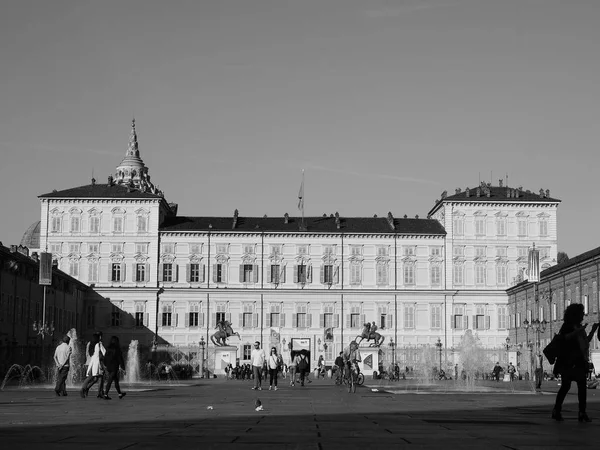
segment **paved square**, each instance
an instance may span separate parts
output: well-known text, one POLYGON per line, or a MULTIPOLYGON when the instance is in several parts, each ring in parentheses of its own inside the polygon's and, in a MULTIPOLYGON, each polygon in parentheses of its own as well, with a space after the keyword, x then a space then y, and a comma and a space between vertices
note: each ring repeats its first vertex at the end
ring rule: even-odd
MULTIPOLYGON (((576 385, 572 389, 564 405, 565 423, 556 423, 549 418, 557 389, 555 383, 547 383, 542 394, 530 393, 521 385, 522 390, 512 394, 502 382, 494 393, 427 393, 411 391, 395 394, 386 393, 377 382, 361 387, 353 394, 327 380, 318 380, 304 387, 289 387, 286 380, 280 380, 279 391, 253 391, 251 381, 197 380, 177 386, 153 385, 127 389, 127 396, 121 400, 115 394, 110 402, 91 396, 83 400, 75 389, 70 389, 68 397, 56 397, 51 389, 37 388, 17 390, 10 387, 0 393, 0 433, 2 448, 13 449, 40 447, 45 450, 93 448, 104 449, 174 449, 178 448, 305 449, 372 448, 385 449, 519 449, 588 448, 595 445, 600 432, 600 396, 596 390, 588 390, 588 412, 593 422, 585 425, 577 421, 576 385), (260 398, 265 410, 257 412, 254 408, 255 398, 260 398)), ((396 391, 402 392, 406 382, 395 383, 396 391)))

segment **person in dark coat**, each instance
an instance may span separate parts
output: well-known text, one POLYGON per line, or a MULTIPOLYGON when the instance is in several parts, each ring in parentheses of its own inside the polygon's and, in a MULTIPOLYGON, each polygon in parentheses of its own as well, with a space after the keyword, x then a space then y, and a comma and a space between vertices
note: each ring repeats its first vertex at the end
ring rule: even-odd
POLYGON ((577 382, 579 409, 578 418, 579 422, 592 422, 586 413, 587 391, 586 379, 588 368, 589 343, 598 328, 598 324, 594 324, 588 335, 585 331, 587 324, 581 325, 584 318, 584 305, 579 303, 574 303, 565 308, 563 323, 558 335, 562 337, 562 345, 554 369, 555 375, 561 374, 561 386, 557 394, 554 408, 552 412, 552 418, 558 421, 564 420, 561 413, 562 405, 566 396, 570 389, 572 381, 577 382))
POLYGON ((108 396, 113 380, 120 400, 127 394, 121 391, 119 383, 119 367, 125 370, 125 365, 122 352, 120 346, 119 340, 117 336, 112 336, 104 358, 104 362, 108 376, 107 375, 106 389, 104 393, 104 399, 109 400, 112 398, 108 396))

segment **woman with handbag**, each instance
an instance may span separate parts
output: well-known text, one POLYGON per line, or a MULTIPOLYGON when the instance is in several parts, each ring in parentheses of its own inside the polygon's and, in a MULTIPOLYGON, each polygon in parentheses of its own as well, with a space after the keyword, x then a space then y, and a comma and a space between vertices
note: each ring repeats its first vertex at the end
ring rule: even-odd
POLYGON ((104 366, 103 361, 106 350, 103 345, 101 339, 102 333, 97 331, 93 336, 88 348, 88 353, 91 357, 87 371, 87 377, 84 382, 80 394, 82 398, 87 397, 89 390, 96 382, 100 381, 98 396, 98 398, 103 398, 103 380, 104 366))
POLYGON ((551 417, 557 421, 564 421, 561 413, 562 405, 573 381, 577 382, 579 410, 578 417, 579 422, 592 422, 586 413, 587 391, 586 379, 588 368, 589 343, 598 328, 598 323, 594 324, 590 333, 586 335, 585 329, 587 324, 581 325, 584 318, 584 304, 575 303, 570 305, 565 309, 563 321, 559 334, 562 338, 562 343, 554 369, 554 375, 561 374, 561 386, 557 394, 555 405, 551 417))

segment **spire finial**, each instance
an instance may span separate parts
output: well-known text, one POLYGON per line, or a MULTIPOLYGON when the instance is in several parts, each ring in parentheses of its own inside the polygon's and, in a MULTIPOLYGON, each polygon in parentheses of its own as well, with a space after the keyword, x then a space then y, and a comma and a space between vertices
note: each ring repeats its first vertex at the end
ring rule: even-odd
POLYGON ((138 146, 137 135, 135 127, 135 118, 133 118, 132 121, 132 126, 129 141, 127 156, 138 156, 139 158, 139 153, 138 146))

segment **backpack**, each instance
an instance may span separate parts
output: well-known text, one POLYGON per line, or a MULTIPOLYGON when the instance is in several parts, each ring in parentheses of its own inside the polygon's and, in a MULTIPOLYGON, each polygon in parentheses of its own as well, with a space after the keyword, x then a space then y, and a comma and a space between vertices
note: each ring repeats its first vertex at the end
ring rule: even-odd
POLYGON ((298 369, 303 370, 309 369, 308 368, 308 364, 307 359, 305 355, 301 355, 299 359, 298 365, 298 369))

